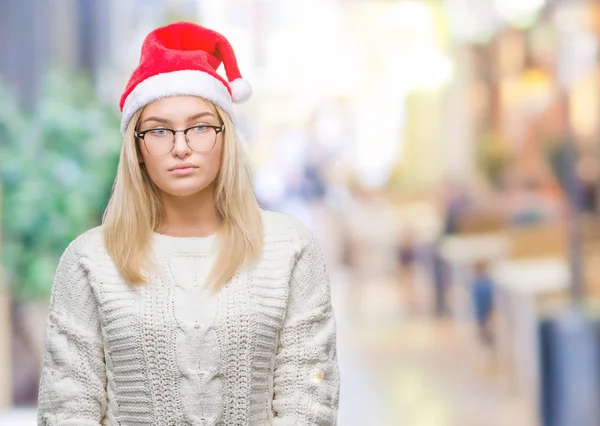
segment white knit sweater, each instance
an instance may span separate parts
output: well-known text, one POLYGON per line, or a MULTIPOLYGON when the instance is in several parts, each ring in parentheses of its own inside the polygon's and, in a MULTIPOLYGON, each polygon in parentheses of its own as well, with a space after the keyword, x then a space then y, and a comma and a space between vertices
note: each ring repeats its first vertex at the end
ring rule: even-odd
POLYGON ((263 211, 264 248, 261 260, 254 267, 243 270, 213 297, 204 290, 203 281, 213 261, 212 244, 213 238, 180 238, 154 234, 153 251, 161 270, 150 276, 150 283, 139 287, 130 287, 121 277, 103 245, 101 227, 91 229, 73 241, 61 257, 54 280, 46 332, 43 370, 39 391, 38 424, 51 426, 202 425, 240 426, 245 425, 336 425, 339 392, 339 376, 336 353, 336 326, 330 298, 330 283, 323 256, 314 235, 297 220, 288 215, 263 211))

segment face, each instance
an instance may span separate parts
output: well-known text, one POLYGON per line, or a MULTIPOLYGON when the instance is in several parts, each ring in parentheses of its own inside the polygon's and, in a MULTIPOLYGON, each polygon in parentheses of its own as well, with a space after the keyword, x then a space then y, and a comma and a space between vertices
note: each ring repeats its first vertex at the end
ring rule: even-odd
MULTIPOLYGON (((207 130, 213 130, 202 126, 222 126, 221 121, 214 106, 201 98, 192 96, 175 96, 164 98, 147 105, 141 115, 137 129, 138 133, 151 129, 157 129, 150 135, 146 132, 145 141, 140 138, 137 139, 138 147, 147 171, 151 179, 161 192, 169 195, 181 197, 192 196, 207 190, 212 190, 220 167, 223 142, 223 132, 219 132, 216 136, 216 142, 211 150, 200 152, 193 151, 187 143, 183 132, 176 133, 174 146, 170 153, 161 155, 154 155, 148 150, 152 138, 156 141, 156 136, 170 135, 160 129, 168 129, 181 130, 194 127, 191 132, 207 130)), ((164 143, 169 144, 172 138, 167 136, 164 143)), ((194 138, 193 133, 188 133, 190 139, 194 138)))

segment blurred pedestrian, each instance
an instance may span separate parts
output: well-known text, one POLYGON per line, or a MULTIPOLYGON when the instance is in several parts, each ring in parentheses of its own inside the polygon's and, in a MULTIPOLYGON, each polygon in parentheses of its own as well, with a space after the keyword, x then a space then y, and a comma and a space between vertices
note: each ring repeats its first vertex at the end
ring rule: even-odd
POLYGON ((493 282, 489 272, 489 268, 486 262, 481 261, 476 264, 474 270, 474 279, 471 286, 471 293, 474 313, 479 336, 482 343, 487 344, 492 343, 491 319, 493 308, 493 282))

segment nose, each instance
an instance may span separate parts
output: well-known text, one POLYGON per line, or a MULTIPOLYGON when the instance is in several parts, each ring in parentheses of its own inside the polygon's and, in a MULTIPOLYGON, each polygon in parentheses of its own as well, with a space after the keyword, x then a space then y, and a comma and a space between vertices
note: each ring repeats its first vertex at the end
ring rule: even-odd
POLYGON ((192 152, 188 145, 186 140, 186 136, 181 132, 176 132, 174 136, 174 146, 172 152, 173 155, 180 158, 183 158, 187 156, 192 152))

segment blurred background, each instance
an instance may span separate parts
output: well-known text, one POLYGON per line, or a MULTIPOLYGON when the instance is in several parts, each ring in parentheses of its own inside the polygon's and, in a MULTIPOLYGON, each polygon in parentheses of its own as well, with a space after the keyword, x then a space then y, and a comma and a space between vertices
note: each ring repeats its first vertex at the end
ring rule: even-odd
POLYGON ((0 0, 0 182, 2 274, 0 284, 0 425, 34 425, 48 296, 59 256, 75 236, 99 224, 115 174, 120 145, 118 99, 138 59, 143 37, 155 27, 179 20, 195 21, 224 33, 234 46, 244 76, 254 85, 254 98, 238 108, 241 136, 253 163, 256 195, 264 208, 292 213, 317 232, 329 259, 338 329, 338 348, 342 382, 339 422, 340 426, 588 426, 600 424, 600 336, 598 300, 600 296, 600 2, 591 0, 288 0, 0 0))

